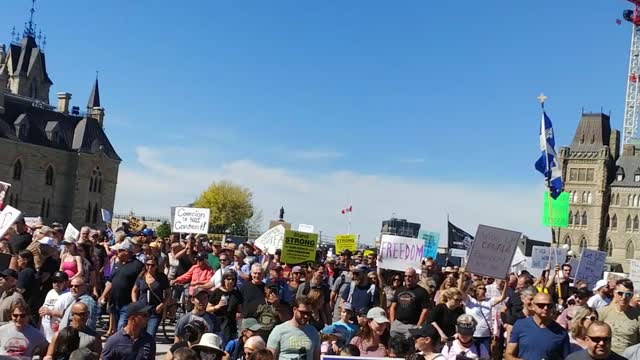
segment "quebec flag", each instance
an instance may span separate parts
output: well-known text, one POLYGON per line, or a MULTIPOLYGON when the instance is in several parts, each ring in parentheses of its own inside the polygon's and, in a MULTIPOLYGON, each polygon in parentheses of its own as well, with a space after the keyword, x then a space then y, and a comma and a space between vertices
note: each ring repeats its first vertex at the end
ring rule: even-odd
POLYGON ((555 139, 551 121, 547 114, 543 111, 540 130, 540 145, 541 155, 535 164, 535 168, 544 175, 548 183, 550 194, 553 199, 555 199, 561 194, 563 186, 561 174, 561 170, 558 164, 558 160, 555 148, 555 139))

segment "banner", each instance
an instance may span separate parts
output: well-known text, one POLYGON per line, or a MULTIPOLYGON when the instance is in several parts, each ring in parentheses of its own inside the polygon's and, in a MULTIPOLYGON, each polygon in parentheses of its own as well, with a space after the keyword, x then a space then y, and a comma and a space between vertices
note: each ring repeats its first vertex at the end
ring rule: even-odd
POLYGON ((12 207, 8 205, 0 213, 0 238, 3 238, 6 232, 13 224, 17 220, 21 214, 21 211, 12 207))
POLYGON ((313 225, 303 224, 299 224, 298 227, 298 231, 302 232, 313 233, 314 233, 314 227, 313 225))
POLYGON ((448 247, 450 250, 455 249, 467 251, 471 246, 474 240, 474 237, 465 231, 452 224, 451 222, 448 222, 448 247))
MULTIPOLYGON (((553 227, 564 228, 568 228, 569 207, 569 203, 570 197, 568 192, 562 192, 557 199, 552 199, 551 204, 551 208, 553 220, 553 227)), ((548 191, 544 192, 543 211, 543 215, 542 222, 545 227, 550 227, 549 201, 550 197, 548 191)))
POLYGON ((539 269, 545 269, 549 264, 551 270, 557 265, 561 265, 565 263, 567 256, 567 250, 561 248, 538 246, 532 246, 531 267, 539 269))
POLYGON ((107 210, 105 209, 101 209, 102 218, 103 220, 106 224, 110 224, 112 219, 111 213, 107 210))
POLYGON ((420 239, 390 235, 383 235, 381 241, 379 253, 380 258, 377 265, 381 268, 391 270, 404 271, 410 267, 417 269, 421 269, 421 263, 424 252, 424 241, 420 239))
POLYGON ((67 240, 71 241, 75 243, 78 239, 79 235, 79 231, 70 223, 68 223, 67 227, 66 227, 64 235, 64 239, 67 240))
POLYGON ((279 225, 268 230, 255 240, 254 245, 263 251, 267 251, 271 254, 274 254, 277 249, 282 249, 283 240, 285 233, 285 229, 283 225, 279 225))
POLYGON ((592 289, 598 280, 602 279, 603 273, 603 268, 606 260, 607 254, 606 252, 584 248, 582 252, 574 281, 583 280, 588 283, 588 289, 592 289))
POLYGON ((515 254, 518 243, 522 233, 509 230, 483 225, 479 225, 474 241, 468 255, 468 261, 466 267, 467 272, 492 277, 499 279, 504 279, 511 268, 512 261, 515 254))
POLYGON ((423 230, 419 230, 418 238, 424 241, 424 252, 423 257, 426 258, 430 257, 433 259, 435 259, 437 255, 440 235, 440 233, 423 230))
POLYGON ((3 209, 3 202, 6 195, 11 185, 11 184, 5 182, 1 182, 0 180, 0 210, 3 209))
POLYGON ((281 262, 288 264, 297 264, 310 261, 310 262, 314 262, 316 258, 316 251, 318 244, 318 234, 295 231, 289 230, 285 230, 284 239, 282 246, 282 251, 281 262))
POLYGON ((354 253, 357 249, 356 234, 343 234, 341 235, 336 235, 335 242, 335 249, 337 254, 339 254, 345 250, 349 250, 354 253))
POLYGON ((33 229, 34 229, 39 226, 41 226, 43 225, 42 218, 40 217, 24 217, 25 225, 30 228, 33 229))
POLYGON ((184 233, 207 234, 209 231, 209 227, 210 209, 206 208, 175 207, 174 221, 172 227, 172 232, 179 233, 184 233))

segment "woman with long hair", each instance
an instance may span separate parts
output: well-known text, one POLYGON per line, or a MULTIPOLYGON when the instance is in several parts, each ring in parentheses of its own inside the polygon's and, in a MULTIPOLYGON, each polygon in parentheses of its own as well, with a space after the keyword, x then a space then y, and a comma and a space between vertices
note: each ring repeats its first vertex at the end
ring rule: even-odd
POLYGON ((326 324, 326 316, 321 311, 324 307, 324 300, 323 295, 321 291, 315 288, 312 288, 307 295, 312 302, 312 315, 309 321, 309 325, 313 326, 318 331, 322 330, 326 324))
POLYGON ((440 299, 443 292, 450 288, 455 287, 456 285, 457 280, 453 274, 448 274, 445 278, 440 286, 439 290, 435 292, 434 298, 434 302, 435 304, 439 304, 441 299, 440 299))
POLYGON ((68 276, 70 280, 84 275, 83 261, 77 250, 76 244, 72 241, 65 239, 63 242, 64 246, 60 260, 60 266, 59 270, 65 272, 68 276))
POLYGON ((170 285, 166 275, 158 269, 157 258, 150 256, 145 260, 145 268, 138 277, 131 293, 132 301, 135 302, 139 300, 148 305, 152 306, 152 311, 148 321, 146 330, 150 335, 155 336, 159 325, 162 320, 164 311, 166 304, 170 298, 170 285))
POLYGON ((71 353, 80 347, 80 335, 78 330, 70 326, 68 326, 59 331, 55 336, 52 342, 49 346, 48 355, 43 359, 46 360, 50 359, 57 360, 69 360, 71 353))
POLYGON ((440 299, 440 303, 435 306, 429 313, 427 322, 431 323, 441 335, 441 339, 444 344, 455 334, 456 319, 461 315, 464 314, 464 307, 462 306, 464 298, 464 294, 456 287, 450 287, 442 292, 440 299))
POLYGON ((572 314, 567 314, 569 321, 569 328, 571 347, 571 352, 582 350, 587 348, 588 344, 586 337, 587 330, 591 323, 598 320, 598 314, 596 310, 587 306, 575 306, 571 309, 573 312, 573 316, 569 316, 572 314))
POLYGON ((237 273, 232 270, 228 270, 223 273, 221 286, 213 290, 209 298, 209 303, 207 311, 212 312, 216 320, 220 327, 220 335, 224 344, 237 337, 237 325, 236 314, 241 312, 242 297, 237 287, 237 273))
POLYGON ((390 336, 390 331, 389 320, 387 317, 385 310, 379 307, 374 307, 367 312, 366 317, 366 321, 361 327, 354 338, 350 342, 350 344, 357 346, 360 352, 360 356, 367 357, 385 357, 387 352, 386 345, 388 343, 390 336))
POLYGON ((396 290, 403 285, 403 273, 398 271, 391 271, 392 275, 390 280, 388 284, 384 283, 385 278, 382 274, 382 269, 378 267, 378 277, 382 282, 383 288, 381 292, 385 294, 386 303, 384 302, 380 303, 388 310, 390 308, 392 300, 396 290))

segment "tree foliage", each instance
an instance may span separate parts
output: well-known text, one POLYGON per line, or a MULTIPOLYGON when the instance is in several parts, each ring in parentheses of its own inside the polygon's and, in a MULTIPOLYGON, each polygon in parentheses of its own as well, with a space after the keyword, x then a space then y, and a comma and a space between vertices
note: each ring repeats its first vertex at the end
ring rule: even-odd
POLYGON ((254 209, 252 201, 252 194, 250 190, 227 181, 213 182, 194 202, 195 207, 210 209, 210 232, 215 233, 223 233, 227 232, 236 235, 247 235, 247 229, 249 225, 249 221, 254 215, 254 209))
POLYGON ((167 238, 170 236, 171 232, 171 227, 167 222, 163 222, 162 224, 155 228, 155 235, 158 237, 163 238, 167 238))

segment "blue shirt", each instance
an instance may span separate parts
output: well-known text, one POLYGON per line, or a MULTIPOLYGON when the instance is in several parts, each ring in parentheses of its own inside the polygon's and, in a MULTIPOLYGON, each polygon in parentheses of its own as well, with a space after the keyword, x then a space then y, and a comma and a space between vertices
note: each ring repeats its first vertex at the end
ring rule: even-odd
POLYGON ((509 343, 518 343, 518 358, 529 360, 538 360, 543 359, 548 360, 565 359, 570 352, 570 343, 567 331, 553 320, 547 327, 538 327, 532 316, 515 322, 510 337, 509 343))
POLYGON ((156 346, 154 338, 145 331, 141 332, 139 337, 134 341, 123 329, 110 336, 104 345, 102 353, 102 360, 151 360, 155 359, 156 353, 156 346))
POLYGON ((330 325, 328 325, 321 330, 321 334, 339 334, 339 337, 337 343, 339 347, 343 347, 344 345, 349 344, 351 340, 355 335, 359 329, 359 325, 349 323, 345 323, 341 321, 337 321, 330 325))

